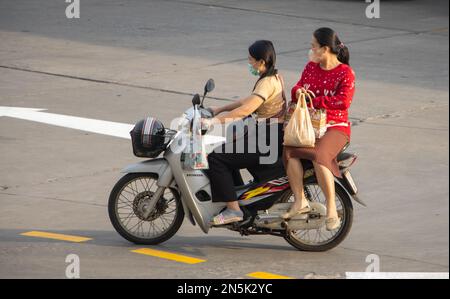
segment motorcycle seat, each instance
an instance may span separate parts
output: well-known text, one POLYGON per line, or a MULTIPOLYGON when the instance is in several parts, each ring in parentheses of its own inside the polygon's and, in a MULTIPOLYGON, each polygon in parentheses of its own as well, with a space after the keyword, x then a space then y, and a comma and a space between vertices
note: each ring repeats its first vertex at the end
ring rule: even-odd
POLYGON ((259 182, 283 176, 285 174, 284 165, 282 157, 279 157, 275 163, 273 164, 261 164, 247 169, 249 172, 253 177, 256 182, 259 182))

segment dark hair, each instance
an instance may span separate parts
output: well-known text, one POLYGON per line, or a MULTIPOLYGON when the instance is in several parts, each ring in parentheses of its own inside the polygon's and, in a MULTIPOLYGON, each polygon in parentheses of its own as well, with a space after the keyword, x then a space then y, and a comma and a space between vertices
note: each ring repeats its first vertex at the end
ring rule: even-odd
POLYGON ((349 60, 350 58, 349 51, 346 45, 343 44, 338 37, 336 32, 330 28, 323 27, 316 30, 313 35, 321 47, 327 46, 333 54, 336 54, 339 61, 345 64, 349 65, 349 60))
POLYGON ((265 77, 275 75, 279 72, 275 69, 276 55, 274 47, 272 42, 267 40, 258 40, 251 45, 248 50, 250 55, 257 61, 262 60, 265 62, 266 72, 261 75, 258 81, 265 77))

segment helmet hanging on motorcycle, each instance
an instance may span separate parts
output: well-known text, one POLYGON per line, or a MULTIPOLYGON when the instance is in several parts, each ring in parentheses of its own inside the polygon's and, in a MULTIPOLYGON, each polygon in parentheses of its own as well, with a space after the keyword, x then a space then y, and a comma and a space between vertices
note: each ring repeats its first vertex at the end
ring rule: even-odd
POLYGON ((158 156, 165 148, 165 130, 164 126, 161 121, 151 117, 148 117, 138 122, 130 133, 132 141, 134 155, 140 157, 144 157, 153 158, 158 156))

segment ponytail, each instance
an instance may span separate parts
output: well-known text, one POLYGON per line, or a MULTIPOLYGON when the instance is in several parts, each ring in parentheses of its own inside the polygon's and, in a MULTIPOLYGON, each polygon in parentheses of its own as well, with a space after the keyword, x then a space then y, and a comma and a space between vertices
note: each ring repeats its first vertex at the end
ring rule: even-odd
POLYGON ((347 46, 343 44, 342 43, 339 47, 337 57, 340 62, 345 64, 349 65, 349 61, 350 57, 349 50, 347 46))

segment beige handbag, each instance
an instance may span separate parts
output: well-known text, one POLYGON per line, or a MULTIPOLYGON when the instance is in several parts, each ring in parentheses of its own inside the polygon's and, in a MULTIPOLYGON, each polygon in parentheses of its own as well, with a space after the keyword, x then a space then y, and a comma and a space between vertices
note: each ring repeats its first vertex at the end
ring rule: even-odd
POLYGON ((315 138, 319 139, 320 138, 326 133, 327 127, 327 114, 325 109, 315 109, 313 105, 313 99, 315 98, 315 94, 311 91, 309 89, 306 95, 309 99, 310 105, 309 110, 311 121, 315 134, 315 138))
POLYGON ((315 143, 315 135, 313 127, 311 122, 310 115, 306 102, 306 97, 303 93, 299 95, 298 103, 285 129, 284 134, 284 145, 288 146, 297 147, 314 147, 315 143))

